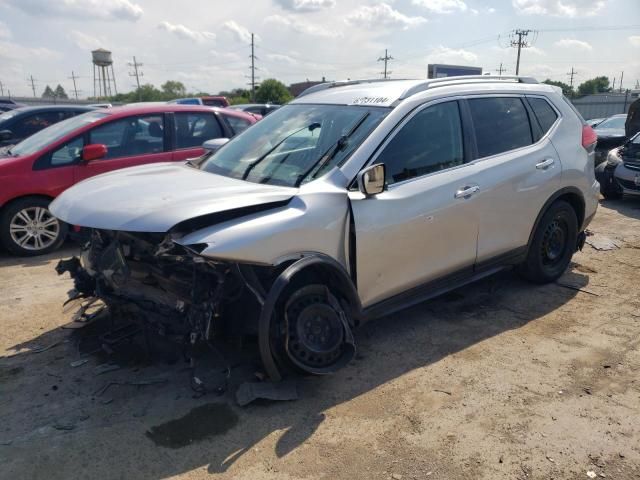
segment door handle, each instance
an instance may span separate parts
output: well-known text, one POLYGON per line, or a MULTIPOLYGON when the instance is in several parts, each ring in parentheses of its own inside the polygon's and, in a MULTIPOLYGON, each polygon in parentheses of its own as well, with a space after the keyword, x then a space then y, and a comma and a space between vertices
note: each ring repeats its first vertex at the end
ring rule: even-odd
POLYGON ((536 164, 536 169, 543 170, 545 170, 552 166, 555 162, 556 161, 552 158, 548 158, 536 164))
POLYGON ((478 192, 480 189, 480 187, 476 185, 474 186, 467 186, 460 189, 455 193, 454 197, 457 199, 463 198, 467 198, 478 192))

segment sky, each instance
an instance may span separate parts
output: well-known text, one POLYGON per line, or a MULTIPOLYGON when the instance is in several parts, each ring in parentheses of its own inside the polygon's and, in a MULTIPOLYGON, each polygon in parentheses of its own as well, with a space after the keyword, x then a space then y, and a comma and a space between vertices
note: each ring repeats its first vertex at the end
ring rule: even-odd
POLYGON ((61 84, 70 94, 73 89, 72 72, 80 76, 76 82, 82 98, 94 93, 90 50, 101 47, 112 51, 117 89, 120 93, 135 88, 135 78, 131 76, 133 57, 143 65, 141 83, 161 84, 167 80, 179 80, 191 91, 215 92, 245 86, 249 80, 250 33, 255 33, 257 75, 261 78, 276 78, 287 84, 312 79, 380 78, 383 66, 379 59, 389 50, 391 78, 425 78, 429 62, 478 66, 494 74, 501 64, 508 74, 515 73, 516 50, 509 46, 513 29, 531 29, 528 48, 522 50, 520 74, 569 82, 568 71, 575 69, 574 84, 602 74, 618 83, 624 70, 624 87, 633 88, 640 79, 640 0, 233 0, 0 0, 0 80, 5 95, 33 96, 29 77, 34 78, 38 97, 47 85, 61 84))

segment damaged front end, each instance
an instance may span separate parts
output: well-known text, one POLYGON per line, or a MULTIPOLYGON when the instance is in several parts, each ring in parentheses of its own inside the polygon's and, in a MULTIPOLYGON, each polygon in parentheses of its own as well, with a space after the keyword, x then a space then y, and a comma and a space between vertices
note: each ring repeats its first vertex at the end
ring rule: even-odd
MULTIPOLYGON (((259 351, 266 374, 273 380, 280 380, 284 365, 309 373, 329 373, 341 367, 353 357, 355 350, 351 329, 354 325, 346 297, 335 295, 326 288, 290 285, 282 280, 291 264, 280 266, 260 266, 215 260, 199 255, 197 245, 186 247, 173 242, 172 234, 139 233, 93 229, 90 240, 83 246, 80 257, 61 261, 56 268, 59 275, 68 272, 74 280, 74 287, 69 296, 102 300, 112 318, 133 326, 132 332, 143 334, 147 343, 149 334, 159 335, 174 342, 193 366, 205 346, 219 340, 254 338, 258 340, 259 351), (273 289, 278 285, 287 287, 273 289)), ((331 278, 325 278, 322 283, 331 285, 331 278)))

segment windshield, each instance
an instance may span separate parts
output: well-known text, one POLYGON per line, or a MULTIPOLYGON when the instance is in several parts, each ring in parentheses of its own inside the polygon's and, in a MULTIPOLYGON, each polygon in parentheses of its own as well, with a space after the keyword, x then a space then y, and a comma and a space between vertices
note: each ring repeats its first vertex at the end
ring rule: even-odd
POLYGON ((54 124, 36 133, 11 148, 11 155, 18 156, 30 155, 37 152, 46 146, 57 141, 77 129, 85 125, 92 123, 109 115, 109 113, 91 111, 54 124))
POLYGON ((607 119, 603 121, 597 125, 596 129, 624 129, 625 125, 626 117, 622 116, 620 117, 612 117, 607 119))
POLYGON ((204 161, 199 167, 205 171, 251 182, 287 186, 296 186, 319 177, 335 166, 340 166, 389 112, 390 108, 335 105, 315 105, 293 104, 280 108, 225 145, 221 150, 204 161))

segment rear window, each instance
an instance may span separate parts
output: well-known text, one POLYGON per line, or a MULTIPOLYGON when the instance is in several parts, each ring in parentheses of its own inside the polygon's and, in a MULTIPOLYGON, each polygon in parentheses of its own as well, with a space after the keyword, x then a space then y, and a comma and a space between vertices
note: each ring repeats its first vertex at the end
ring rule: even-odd
POLYGON ((472 98, 468 101, 475 130, 479 158, 494 155, 532 144, 533 140, 528 114, 521 99, 513 97, 472 98))
POLYGON ((551 107, 547 101, 541 98, 535 98, 529 97, 528 100, 540 126, 544 135, 548 132, 557 119, 558 116, 555 110, 551 107))
POLYGON ((237 117, 224 115, 224 117, 236 135, 247 129, 251 124, 251 122, 245 119, 237 117))

